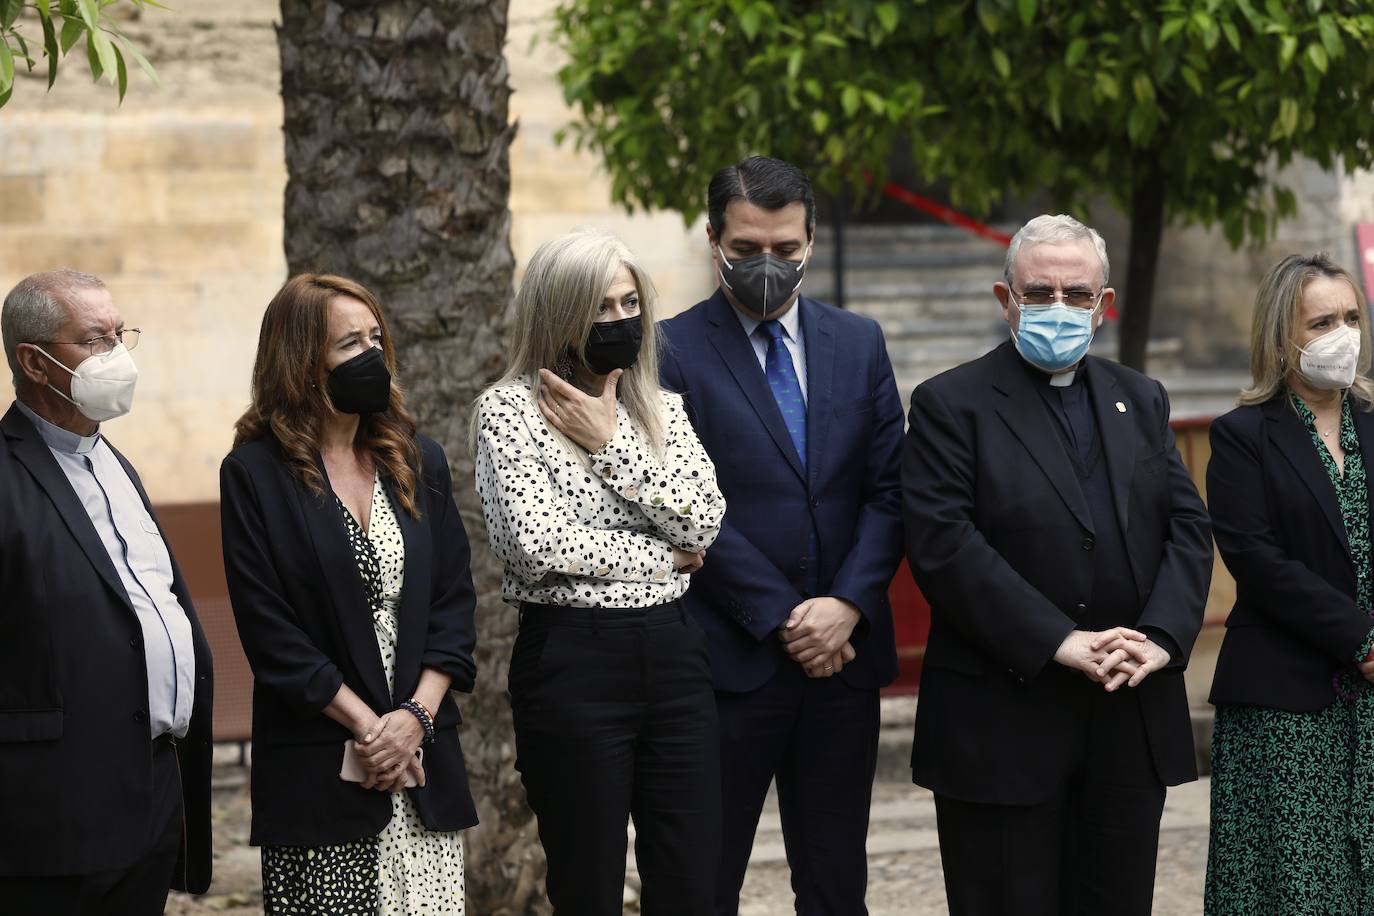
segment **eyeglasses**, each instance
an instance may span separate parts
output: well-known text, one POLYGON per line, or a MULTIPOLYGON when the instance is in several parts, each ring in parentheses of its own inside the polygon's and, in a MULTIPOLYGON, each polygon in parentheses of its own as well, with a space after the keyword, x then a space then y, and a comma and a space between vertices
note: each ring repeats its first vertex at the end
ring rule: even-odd
POLYGON ((1057 291, 1045 288, 1035 288, 1018 295, 1008 284, 1008 288, 1024 307, 1047 307, 1058 301, 1075 308, 1092 309, 1102 294, 1079 288, 1061 291, 1057 291))
POLYGON ((86 340, 78 341, 37 341, 36 343, 51 345, 61 344, 86 347, 91 356, 104 355, 109 353, 122 343, 129 351, 136 348, 140 338, 141 330, 137 328, 126 328, 111 335, 94 337, 86 340))

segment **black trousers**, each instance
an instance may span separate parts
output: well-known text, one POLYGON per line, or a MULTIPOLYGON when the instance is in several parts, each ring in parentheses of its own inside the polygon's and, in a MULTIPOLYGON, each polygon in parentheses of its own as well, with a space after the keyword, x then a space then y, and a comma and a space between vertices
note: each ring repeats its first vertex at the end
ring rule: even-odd
POLYGON ((152 808, 147 846, 136 861, 124 868, 81 875, 22 877, 0 877, 0 911, 9 916, 152 916, 163 913, 183 837, 183 812, 181 787, 175 750, 169 740, 154 741, 152 808))
POLYGON ((867 875, 866 844, 879 729, 879 695, 876 689, 850 687, 839 678, 808 679, 800 665, 787 658, 764 686, 748 693, 716 693, 721 732, 721 761, 724 827, 720 867, 716 878, 714 912, 718 916, 735 916, 760 815, 770 785, 776 777, 781 823, 797 913, 803 916, 864 916, 867 875))
POLYGON ((936 795, 937 822, 949 909, 952 916, 1074 916, 1108 913, 1118 916, 1147 916, 1151 913, 1160 820, 1166 792, 1155 771, 1136 693, 1125 687, 1111 695, 1094 685, 1095 694, 1087 704, 1087 738, 1077 771, 1044 803, 1022 806, 976 804, 936 795))
POLYGON ((582 609, 524 604, 509 677, 517 750, 517 764, 548 860, 547 891, 557 916, 618 916, 622 913, 628 819, 634 818, 636 859, 642 883, 641 910, 647 916, 700 916, 710 912, 710 894, 719 849, 720 801, 717 719, 704 633, 678 602, 647 609, 582 609))

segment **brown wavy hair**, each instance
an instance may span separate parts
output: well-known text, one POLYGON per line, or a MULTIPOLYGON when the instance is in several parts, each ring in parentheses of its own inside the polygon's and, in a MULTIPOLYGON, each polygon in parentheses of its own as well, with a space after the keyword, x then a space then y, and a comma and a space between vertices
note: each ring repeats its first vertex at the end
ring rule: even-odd
POLYGON ((327 394, 327 372, 323 361, 329 345, 330 301, 345 295, 365 303, 381 328, 383 358, 393 377, 387 410, 361 417, 355 446, 370 452, 381 474, 387 478, 406 512, 414 518, 421 516, 415 496, 419 458, 415 421, 404 407, 404 393, 396 381, 395 357, 392 337, 375 297, 360 284, 338 276, 302 273, 289 279, 272 299, 263 316, 252 378, 252 404, 235 424, 234 447, 270 436, 276 439, 292 472, 317 496, 324 495, 324 481, 316 463, 324 421, 337 413, 327 394))

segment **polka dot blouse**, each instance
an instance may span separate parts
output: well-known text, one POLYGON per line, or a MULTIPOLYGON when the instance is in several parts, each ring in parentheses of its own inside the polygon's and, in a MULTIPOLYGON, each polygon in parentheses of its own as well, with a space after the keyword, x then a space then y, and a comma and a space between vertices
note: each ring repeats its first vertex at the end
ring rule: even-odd
POLYGON ((712 545, 726 508, 715 479, 715 469, 688 421, 679 395, 663 392, 665 443, 661 460, 622 407, 618 414, 616 434, 585 462, 555 435, 538 410, 528 380, 487 390, 479 400, 476 481, 485 516, 491 548, 504 563, 503 598, 514 605, 523 602, 580 607, 630 608, 649 607, 676 599, 686 591, 690 579, 674 570, 672 547, 698 552, 712 545))

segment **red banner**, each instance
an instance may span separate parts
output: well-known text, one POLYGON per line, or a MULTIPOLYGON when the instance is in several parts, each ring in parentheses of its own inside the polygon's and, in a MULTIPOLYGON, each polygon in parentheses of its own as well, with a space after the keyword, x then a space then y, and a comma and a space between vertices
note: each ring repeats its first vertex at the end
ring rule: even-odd
POLYGON ((1357 253, 1364 284, 1364 289, 1367 301, 1374 300, 1374 223, 1357 223, 1355 229, 1356 233, 1357 253))

